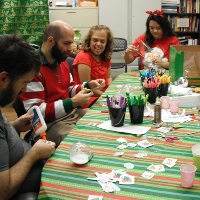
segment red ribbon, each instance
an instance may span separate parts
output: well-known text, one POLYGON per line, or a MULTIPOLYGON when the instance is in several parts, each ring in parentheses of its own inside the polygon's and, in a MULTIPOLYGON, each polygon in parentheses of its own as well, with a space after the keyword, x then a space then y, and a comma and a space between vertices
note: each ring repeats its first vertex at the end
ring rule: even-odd
POLYGON ((154 15, 152 11, 147 11, 145 12, 151 16, 159 16, 163 18, 164 18, 163 13, 163 11, 161 10, 157 10, 157 8, 155 12, 154 15))

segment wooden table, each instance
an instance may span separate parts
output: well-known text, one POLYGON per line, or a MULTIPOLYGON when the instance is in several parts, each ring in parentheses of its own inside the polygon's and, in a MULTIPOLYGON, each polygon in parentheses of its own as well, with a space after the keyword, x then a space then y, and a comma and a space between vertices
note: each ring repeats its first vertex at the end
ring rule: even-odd
MULTIPOLYGON (((43 169, 39 199, 55 199, 64 200, 68 199, 87 200, 89 195, 96 195, 103 196, 103 199, 119 199, 123 200, 136 199, 177 199, 191 200, 200 199, 200 172, 196 172, 196 175, 193 187, 189 189, 182 188, 180 184, 180 165, 184 163, 193 163, 191 148, 194 144, 200 143, 200 133, 189 135, 187 133, 199 130, 198 121, 192 121, 182 124, 183 127, 170 132, 170 134, 179 137, 179 140, 172 142, 174 143, 167 142, 163 139, 160 140, 148 138, 148 142, 153 142, 155 145, 148 148, 143 148, 139 146, 132 148, 129 147, 123 150, 124 154, 120 157, 114 156, 115 152, 121 151, 116 147, 120 144, 116 140, 121 137, 130 142, 136 143, 144 139, 139 136, 104 130, 94 126, 95 123, 99 124, 109 119, 108 113, 102 113, 101 110, 107 110, 104 98, 100 98, 90 109, 85 116, 81 119, 70 133, 62 142, 56 150, 54 154, 46 163, 43 169), (119 192, 105 193, 97 181, 86 180, 89 177, 96 177, 94 172, 107 173, 118 169, 123 169, 126 173, 135 177, 135 184, 131 185, 125 185, 115 184, 121 189, 119 192), (83 142, 89 145, 93 153, 92 159, 85 165, 74 165, 69 158, 69 148, 77 141, 83 142), (145 171, 152 172, 147 169, 151 164, 161 164, 165 158, 173 158, 177 159, 176 165, 171 168, 165 166, 165 172, 157 172, 151 180, 146 179, 141 176, 145 171), (134 163, 134 169, 126 169, 123 165, 128 162, 134 163), (134 154, 145 152, 148 156, 141 158, 135 158, 134 154)), ((108 89, 104 95, 113 95, 116 91, 116 85, 124 85, 128 83, 134 85, 140 86, 140 82, 138 77, 138 73, 127 73, 121 75, 115 79, 114 83, 108 89)), ((151 117, 145 117, 141 126, 151 126, 151 128, 144 136, 156 137, 161 133, 156 130, 151 117)), ((130 123, 129 113, 127 108, 125 123, 130 123)), ((197 114, 197 110, 193 110, 187 109, 187 112, 191 112, 197 114)))

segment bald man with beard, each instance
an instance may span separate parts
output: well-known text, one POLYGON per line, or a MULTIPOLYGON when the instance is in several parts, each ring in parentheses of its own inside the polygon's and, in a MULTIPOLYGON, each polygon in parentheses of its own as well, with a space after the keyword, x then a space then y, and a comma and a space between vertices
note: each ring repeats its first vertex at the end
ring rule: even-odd
MULTIPOLYGON (((24 106, 26 111, 35 105, 39 106, 42 114, 47 124, 47 139, 55 142, 57 146, 68 134, 75 125, 78 120, 87 112, 87 109, 81 109, 80 107, 87 104, 94 92, 87 93, 82 89, 85 88, 91 89, 98 86, 103 87, 105 86, 105 79, 99 79, 93 80, 79 84, 73 81, 72 75, 70 74, 69 67, 66 61, 66 59, 71 53, 74 40, 74 32, 72 27, 63 21, 57 20, 48 25, 44 33, 43 43, 41 47, 37 50, 41 57, 42 64, 39 75, 32 80, 27 86, 26 91, 20 96, 20 100, 24 106)), ((35 136, 34 141, 35 141, 39 138, 35 136)))

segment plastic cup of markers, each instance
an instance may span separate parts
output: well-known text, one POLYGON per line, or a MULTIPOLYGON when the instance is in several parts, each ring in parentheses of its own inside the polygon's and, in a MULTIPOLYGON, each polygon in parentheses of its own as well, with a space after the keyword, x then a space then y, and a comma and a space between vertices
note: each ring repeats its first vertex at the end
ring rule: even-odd
POLYGON ((169 106, 171 114, 172 113, 178 113, 179 109, 179 102, 181 102, 177 99, 171 99, 169 102, 169 106))
POLYGON ((194 180, 197 167, 192 164, 183 164, 180 166, 181 180, 181 186, 185 188, 191 188, 193 185, 194 180))
POLYGON ((192 147, 193 161, 195 166, 197 167, 197 171, 200 171, 200 144, 197 144, 193 146, 192 147))
POLYGON ((169 109, 169 105, 170 97, 166 96, 163 96, 160 98, 161 102, 161 108, 164 109, 169 109))
POLYGON ((128 105, 130 115, 130 119, 131 123, 136 124, 141 124, 143 122, 144 110, 144 105, 128 105))
POLYGON ((126 112, 126 106, 123 108, 112 108, 108 107, 110 117, 111 123, 111 125, 115 127, 119 127, 124 125, 124 121, 126 112))
POLYGON ((168 93, 169 83, 165 83, 167 84, 160 84, 159 87, 159 97, 163 96, 167 96, 168 93))
POLYGON ((147 101, 152 104, 156 102, 156 99, 158 95, 158 87, 154 88, 144 88, 145 96, 148 94, 149 95, 147 101))

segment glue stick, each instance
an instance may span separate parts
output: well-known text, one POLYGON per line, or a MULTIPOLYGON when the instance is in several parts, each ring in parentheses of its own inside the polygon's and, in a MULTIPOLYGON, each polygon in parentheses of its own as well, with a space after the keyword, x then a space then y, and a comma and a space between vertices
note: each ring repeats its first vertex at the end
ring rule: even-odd
POLYGON ((38 135, 46 141, 46 134, 45 132, 47 128, 46 124, 40 110, 38 106, 34 106, 32 107, 28 110, 28 114, 34 114, 34 116, 32 120, 31 121, 32 126, 35 133, 34 135, 36 136, 38 135))

